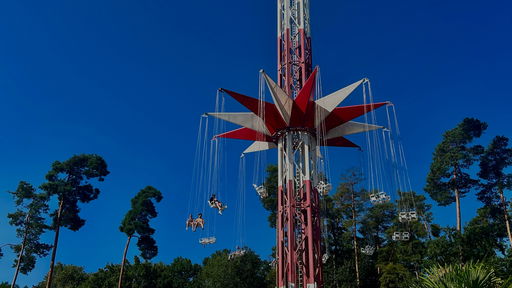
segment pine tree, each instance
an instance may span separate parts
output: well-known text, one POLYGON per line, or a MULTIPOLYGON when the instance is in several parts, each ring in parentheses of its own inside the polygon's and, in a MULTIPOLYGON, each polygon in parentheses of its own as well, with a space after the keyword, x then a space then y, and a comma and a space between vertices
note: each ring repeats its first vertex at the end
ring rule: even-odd
POLYGON ((51 247, 40 240, 42 234, 49 228, 45 222, 49 210, 48 203, 48 196, 42 193, 37 193, 36 189, 27 182, 21 181, 15 191, 9 192, 13 197, 17 208, 16 212, 6 215, 10 219, 9 223, 13 226, 17 227, 16 232, 19 239, 21 239, 21 243, 17 245, 12 245, 13 250, 19 255, 14 263, 15 271, 11 287, 15 287, 18 275, 18 273, 27 274, 35 268, 36 261, 37 257, 46 257, 51 247))
POLYGON ((364 202, 365 190, 356 188, 362 181, 362 177, 360 172, 354 169, 349 169, 341 177, 341 182, 338 187, 335 195, 333 196, 335 205, 345 217, 346 221, 342 224, 350 231, 352 242, 355 274, 356 278, 356 286, 359 287, 361 282, 360 277, 359 264, 360 266, 359 253, 358 224, 360 221, 361 215, 365 209, 364 202))
POLYGON ((468 146, 474 139, 480 137, 487 127, 486 123, 474 118, 466 118, 454 128, 444 133, 442 142, 436 147, 427 180, 427 184, 425 189, 436 202, 443 207, 455 202, 456 204, 457 231, 461 232, 461 222, 460 199, 472 189, 479 181, 471 178, 468 172, 469 169, 477 158, 483 151, 483 147, 479 145, 472 146, 468 146))
POLYGON ((138 237, 137 245, 143 259, 149 260, 155 257, 159 251, 155 241, 152 236, 155 231, 149 224, 150 219, 157 217, 157 212, 153 201, 159 202, 163 199, 161 192, 149 185, 137 193, 137 194, 131 201, 131 208, 125 216, 120 227, 119 226, 120 231, 126 234, 128 238, 124 250, 120 273, 119 275, 118 288, 122 288, 123 278, 123 274, 126 260, 126 256, 131 239, 134 237, 138 237))
POLYGON ((107 164, 101 156, 92 154, 84 154, 80 155, 76 155, 63 162, 57 161, 52 164, 52 169, 47 173, 46 178, 47 182, 41 185, 41 189, 45 191, 49 197, 56 196, 58 201, 58 208, 51 215, 53 219, 52 229, 55 230, 55 234, 54 241, 50 263, 50 270, 47 276, 47 288, 52 287, 52 282, 55 260, 59 237, 60 228, 65 227, 73 231, 77 231, 85 224, 85 220, 81 218, 79 214, 80 210, 78 203, 87 203, 98 198, 100 190, 92 185, 90 181, 94 179, 101 182, 110 173, 107 169, 107 164))
POLYGON ((503 136, 498 136, 493 139, 480 158, 480 169, 478 176, 483 180, 480 185, 481 189, 478 193, 478 199, 488 206, 501 206, 503 213, 504 221, 507 231, 507 235, 509 240, 509 244, 512 248, 512 234, 509 219, 510 216, 508 210, 509 203, 504 195, 504 191, 512 189, 512 173, 507 174, 504 170, 512 165, 512 148, 508 147, 509 139, 503 136))

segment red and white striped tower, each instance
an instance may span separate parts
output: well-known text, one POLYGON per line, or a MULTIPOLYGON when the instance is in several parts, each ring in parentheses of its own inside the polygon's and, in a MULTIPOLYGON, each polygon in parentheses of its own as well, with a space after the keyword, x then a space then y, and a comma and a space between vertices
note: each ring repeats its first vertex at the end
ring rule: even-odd
POLYGON ((276 282, 278 288, 323 288, 320 216, 320 197, 316 187, 319 181, 317 167, 317 146, 360 147, 342 136, 383 128, 379 126, 350 121, 376 108, 383 106, 387 102, 341 107, 337 107, 350 93, 365 81, 365 78, 320 99, 314 100, 317 71, 312 69, 312 61, 309 8, 309 0, 278 0, 278 83, 274 82, 265 72, 261 71, 272 97, 274 103, 265 102, 225 89, 221 89, 243 105, 252 112, 234 113, 209 113, 207 114, 239 125, 244 127, 215 136, 220 137, 255 141, 243 153, 278 148, 278 175, 279 187, 277 193, 277 277, 276 282))

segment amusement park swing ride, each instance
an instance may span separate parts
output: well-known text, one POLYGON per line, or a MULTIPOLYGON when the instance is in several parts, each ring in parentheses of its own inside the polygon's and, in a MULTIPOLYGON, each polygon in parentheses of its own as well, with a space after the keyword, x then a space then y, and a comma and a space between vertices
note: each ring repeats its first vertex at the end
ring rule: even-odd
MULTIPOLYGON (((200 119, 194 166, 194 174, 187 227, 194 231, 201 231, 200 245, 215 244, 215 220, 227 207, 222 201, 224 196, 219 189, 222 171, 219 164, 226 158, 222 143, 228 138, 253 141, 240 157, 239 182, 239 200, 236 209, 239 216, 236 227, 244 230, 245 190, 245 154, 256 153, 253 187, 260 198, 267 198, 270 194, 259 175, 261 163, 260 153, 270 149, 277 149, 278 189, 274 193, 277 199, 276 244, 275 266, 277 270, 276 283, 279 288, 299 287, 304 288, 323 287, 322 266, 329 258, 326 245, 321 242, 326 228, 321 219, 321 199, 330 193, 332 186, 328 181, 330 172, 327 147, 340 147, 359 148, 366 161, 365 174, 369 203, 373 205, 380 205, 392 200, 391 192, 396 193, 393 198, 398 199, 398 218, 401 230, 393 232, 392 241, 407 241, 412 238, 407 224, 420 219, 415 206, 411 188, 394 105, 389 102, 373 102, 370 81, 364 78, 326 96, 322 95, 319 67, 313 69, 312 59, 309 0, 278 0, 278 58, 277 83, 262 70, 260 74, 259 98, 254 98, 226 89, 218 89, 215 112, 202 115, 200 119), (247 108, 248 112, 229 113, 224 111, 226 94, 247 108), (363 104, 350 106, 339 106, 347 97, 362 87, 363 104), (365 133, 366 149, 362 148, 345 137, 356 133, 365 133), (384 107, 387 122, 384 127, 377 122, 376 108, 384 107), (225 122, 229 122, 243 127, 225 133, 225 122), (265 90, 270 92, 272 102, 265 101, 265 90), (364 122, 352 121, 362 116, 364 122), (210 116, 214 118, 213 125, 209 120, 210 116), (194 219, 191 211, 198 214, 194 219), (201 206, 192 208, 192 203, 201 206)), ((241 235, 236 250, 229 255, 229 260, 246 254, 241 235)), ((371 256, 378 248, 368 243, 360 252, 371 256)))

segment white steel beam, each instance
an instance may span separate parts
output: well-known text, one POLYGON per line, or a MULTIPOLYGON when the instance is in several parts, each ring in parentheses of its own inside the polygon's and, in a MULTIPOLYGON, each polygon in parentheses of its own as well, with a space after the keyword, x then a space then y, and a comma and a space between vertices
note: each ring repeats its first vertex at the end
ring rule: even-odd
POLYGON ((316 117, 316 121, 315 126, 317 127, 328 115, 331 112, 352 93, 360 84, 364 82, 365 78, 358 81, 337 91, 326 96, 316 100, 315 102, 318 106, 318 117, 316 117))
POLYGON ((330 130, 327 134, 325 138, 326 139, 330 139, 347 135, 355 134, 357 133, 375 130, 385 128, 382 126, 374 125, 363 123, 351 121, 345 123, 330 130))
POLYGON ((270 142, 256 141, 248 147, 243 153, 244 154, 255 152, 263 151, 271 149, 277 148, 277 144, 270 142))

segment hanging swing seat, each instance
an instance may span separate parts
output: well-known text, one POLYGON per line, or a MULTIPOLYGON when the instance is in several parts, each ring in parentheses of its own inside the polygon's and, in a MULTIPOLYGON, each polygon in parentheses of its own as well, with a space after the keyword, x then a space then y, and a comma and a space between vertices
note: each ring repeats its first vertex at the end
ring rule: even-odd
MULTIPOLYGON (((208 201, 208 205, 212 208, 218 208, 216 204, 216 202, 210 201, 208 201)), ((226 209, 227 207, 228 209, 228 206, 224 204, 219 210, 221 211, 226 209)))
POLYGON ((246 254, 247 250, 245 249, 238 249, 232 252, 228 255, 228 260, 231 260, 237 257, 244 256, 242 255, 246 254))
POLYGON ((403 223, 404 222, 409 221, 407 220, 408 218, 408 212, 399 212, 399 222, 403 223))
POLYGON ((199 239, 199 243, 205 246, 210 244, 214 244, 216 241, 216 237, 207 237, 199 239))
POLYGON ((269 264, 270 267, 272 267, 276 268, 277 266, 277 259, 273 259, 269 264))
POLYGON ((408 232, 394 232, 392 236, 393 241, 409 241, 410 239, 410 233, 408 232))
POLYGON ((366 255, 370 255, 369 256, 373 255, 375 251, 375 247, 368 245, 363 248, 361 248, 361 252, 366 255))
POLYGON ((324 196, 328 195, 329 193, 332 189, 332 184, 324 182, 325 181, 319 181, 319 182, 315 187, 320 194, 324 196))
POLYGON ((371 193, 370 196, 370 202, 375 205, 377 204, 381 204, 389 202, 391 199, 391 197, 384 192, 382 190, 381 192, 375 193, 371 193))
POLYGON ((268 197, 268 193, 264 185, 257 186, 256 184, 253 184, 253 186, 260 198, 264 199, 264 198, 268 197))
POLYGON ((417 221, 418 219, 417 212, 414 210, 410 211, 405 211, 399 212, 399 221, 403 223, 404 222, 410 222, 417 221))
POLYGON ((322 257, 322 263, 325 264, 326 264, 326 263, 330 257, 329 253, 324 253, 322 257))

